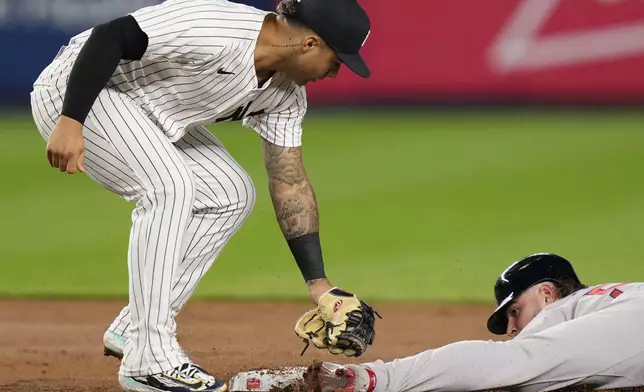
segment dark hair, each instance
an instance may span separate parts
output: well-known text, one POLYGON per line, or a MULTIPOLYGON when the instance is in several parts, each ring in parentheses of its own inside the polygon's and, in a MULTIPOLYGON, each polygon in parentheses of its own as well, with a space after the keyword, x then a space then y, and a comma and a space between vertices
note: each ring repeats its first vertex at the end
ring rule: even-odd
POLYGON ((296 5, 299 0, 281 0, 277 6, 276 11, 277 14, 283 16, 287 20, 288 24, 295 27, 309 29, 306 25, 296 18, 296 5))
POLYGON ((572 294, 581 289, 587 288, 587 286, 582 283, 580 283, 573 279, 562 279, 564 280, 554 281, 551 282, 557 290, 561 298, 564 298, 572 294))

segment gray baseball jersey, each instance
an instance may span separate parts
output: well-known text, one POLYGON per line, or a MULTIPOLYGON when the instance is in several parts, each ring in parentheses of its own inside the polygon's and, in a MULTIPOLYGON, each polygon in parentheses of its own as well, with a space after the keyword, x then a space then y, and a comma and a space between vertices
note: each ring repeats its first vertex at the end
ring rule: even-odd
POLYGON ((620 283, 600 285, 581 290, 544 308, 515 339, 504 341, 462 341, 389 362, 378 361, 362 364, 373 370, 377 377, 376 392, 468 391, 494 389, 513 389, 525 392, 581 386, 596 388, 618 388, 644 386, 644 283, 620 283))
MULTIPOLYGON (((305 90, 280 72, 260 86, 255 70, 254 49, 267 12, 245 5, 224 0, 168 0, 158 5, 141 9, 131 14, 149 38, 147 50, 140 61, 121 60, 109 81, 97 98, 84 124, 86 174, 109 190, 136 204, 133 211, 128 256, 130 301, 108 330, 127 339, 120 373, 125 376, 140 376, 167 371, 189 361, 177 342, 175 316, 180 311, 227 242, 248 217, 255 201, 255 191, 250 177, 203 124, 240 120, 267 141, 280 146, 291 147, 301 145, 302 121, 307 108, 305 90)), ((42 137, 47 141, 59 118, 72 66, 91 33, 86 31, 75 36, 38 77, 31 95, 33 118, 42 137)))

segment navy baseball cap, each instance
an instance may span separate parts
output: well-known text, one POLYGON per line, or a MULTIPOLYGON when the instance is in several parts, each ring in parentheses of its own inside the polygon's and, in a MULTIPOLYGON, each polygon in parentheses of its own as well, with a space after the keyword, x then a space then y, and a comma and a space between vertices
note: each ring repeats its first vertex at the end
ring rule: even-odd
POLYGON ((370 71, 360 53, 361 48, 365 43, 370 33, 370 21, 366 13, 356 0, 297 0, 295 17, 307 26, 323 39, 336 53, 338 57, 347 67, 360 76, 366 78, 370 77, 370 71))
POLYGON ((538 283, 564 281, 574 281, 582 286, 571 263, 561 256, 551 253, 536 253, 515 262, 509 267, 497 278, 494 289, 495 296, 498 307, 489 318, 487 324, 488 330, 494 334, 501 335, 506 334, 508 325, 507 310, 511 303, 519 297, 524 291, 538 283))

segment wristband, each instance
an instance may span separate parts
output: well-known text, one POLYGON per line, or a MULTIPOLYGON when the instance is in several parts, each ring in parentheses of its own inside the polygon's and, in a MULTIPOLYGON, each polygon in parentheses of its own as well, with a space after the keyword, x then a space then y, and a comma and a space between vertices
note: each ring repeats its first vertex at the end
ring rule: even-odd
POLYGON ((288 245, 293 255, 303 277, 305 281, 308 281, 316 279, 326 278, 319 236, 318 232, 314 233, 310 233, 302 236, 287 240, 288 245))

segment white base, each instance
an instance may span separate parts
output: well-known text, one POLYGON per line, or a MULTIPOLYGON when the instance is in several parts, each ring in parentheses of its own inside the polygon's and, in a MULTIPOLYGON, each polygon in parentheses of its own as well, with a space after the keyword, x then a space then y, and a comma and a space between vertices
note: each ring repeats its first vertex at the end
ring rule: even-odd
POLYGON ((231 392, 268 392, 276 388, 283 388, 298 382, 303 382, 303 377, 306 367, 282 367, 284 368, 254 370, 250 371, 241 372, 232 377, 228 383, 228 390, 231 392))

